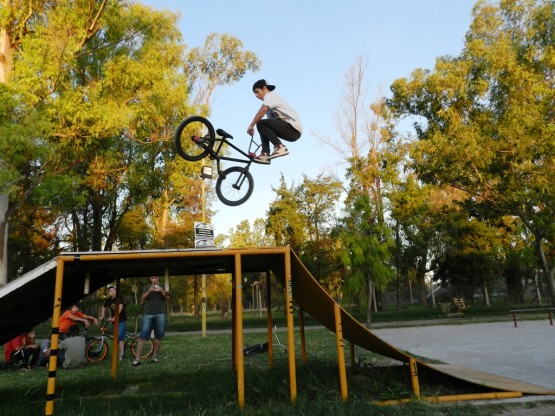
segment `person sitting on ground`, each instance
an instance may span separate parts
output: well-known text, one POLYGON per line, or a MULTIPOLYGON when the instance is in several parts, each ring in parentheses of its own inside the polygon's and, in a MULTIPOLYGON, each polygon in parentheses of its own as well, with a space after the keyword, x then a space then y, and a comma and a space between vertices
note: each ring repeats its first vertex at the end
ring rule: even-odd
POLYGON ((59 327, 60 340, 68 338, 69 334, 69 330, 70 326, 75 325, 82 322, 85 328, 89 328, 90 324, 89 320, 92 320, 97 326, 98 322, 97 318, 90 316, 80 312, 78 305, 74 304, 60 316, 59 327))
POLYGON ((265 80, 262 79, 255 82, 253 86, 253 92, 255 97, 263 101, 262 105, 255 115, 246 132, 252 136, 254 133, 254 126, 256 126, 260 136, 262 149, 261 154, 254 159, 257 163, 267 164, 271 163, 271 159, 284 156, 290 153, 282 143, 280 138, 290 142, 296 142, 301 136, 302 130, 302 126, 300 118, 296 111, 280 96, 274 92, 275 86, 267 84, 265 80), (270 155, 270 143, 274 144, 274 150, 270 155))
POLYGON ((50 337, 42 341, 39 347, 40 352, 39 353, 39 358, 37 364, 38 366, 43 367, 47 366, 48 365, 51 349, 51 341, 50 337))
POLYGON ((34 340, 34 331, 25 332, 19 335, 5 344, 4 358, 7 363, 19 363, 21 368, 31 368, 36 367, 39 356, 39 345, 32 343, 27 344, 25 340, 34 340))
POLYGON ((63 369, 83 367, 87 362, 85 353, 86 347, 86 341, 85 337, 79 335, 79 328, 76 324, 69 327, 69 337, 61 341, 59 345, 59 351, 63 357, 61 360, 63 369))

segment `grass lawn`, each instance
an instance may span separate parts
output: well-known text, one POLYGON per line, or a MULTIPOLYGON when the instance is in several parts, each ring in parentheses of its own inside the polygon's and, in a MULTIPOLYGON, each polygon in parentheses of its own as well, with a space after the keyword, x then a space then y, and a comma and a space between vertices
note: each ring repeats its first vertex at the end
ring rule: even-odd
MULTIPOLYGON (((473 405, 468 403, 432 404, 417 402, 399 406, 382 407, 371 404, 378 400, 411 397, 410 375, 407 368, 363 350, 357 349, 357 367, 348 370, 349 399, 345 403, 341 400, 338 385, 337 355, 334 335, 325 330, 307 330, 308 363, 304 366, 297 357, 297 403, 293 406, 290 402, 287 354, 279 350, 274 351, 274 365, 269 369, 266 353, 245 358, 245 408, 241 412, 237 406, 237 381, 231 366, 231 334, 209 335, 205 338, 194 335, 174 335, 164 339, 158 365, 144 362, 138 367, 131 367, 129 356, 119 366, 116 380, 112 380, 109 361, 74 370, 57 370, 55 415, 119 415, 123 416, 144 415, 226 415, 392 415, 415 416, 419 415, 482 416, 499 414, 501 410, 520 405, 500 404, 473 405)), ((48 369, 28 370, 0 370, 0 416, 44 415, 47 375, 48 369)), ((422 395, 432 396, 467 392, 465 385, 454 385, 441 380, 420 380, 422 395)), ((264 333, 245 334, 245 345, 264 342, 264 333)), ((297 344, 296 353, 300 358, 300 349, 297 344)), ((280 335, 281 342, 285 342, 285 335, 280 335)))

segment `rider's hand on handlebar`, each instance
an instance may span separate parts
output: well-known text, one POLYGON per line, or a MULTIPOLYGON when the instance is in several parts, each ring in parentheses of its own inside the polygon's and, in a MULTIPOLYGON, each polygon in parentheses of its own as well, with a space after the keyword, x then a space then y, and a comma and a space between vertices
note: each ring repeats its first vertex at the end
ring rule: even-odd
POLYGON ((254 132, 254 128, 253 126, 249 126, 247 130, 247 133, 251 136, 253 136, 254 132))

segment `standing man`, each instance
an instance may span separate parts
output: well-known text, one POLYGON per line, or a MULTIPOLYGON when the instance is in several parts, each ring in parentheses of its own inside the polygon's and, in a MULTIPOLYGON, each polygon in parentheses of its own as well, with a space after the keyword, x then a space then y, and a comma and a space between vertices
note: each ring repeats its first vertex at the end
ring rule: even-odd
POLYGON ((92 320, 97 326, 98 322, 97 318, 90 316, 79 311, 79 305, 73 304, 70 309, 64 312, 60 317, 59 326, 60 340, 63 340, 69 337, 69 329, 72 325, 76 325, 80 322, 84 324, 85 328, 89 328, 90 325, 89 320, 92 320))
POLYGON ((144 309, 141 332, 137 347, 135 360, 132 362, 132 366, 136 366, 140 365, 140 359, 143 349, 145 340, 150 338, 150 334, 154 329, 153 352, 151 363, 159 363, 157 356, 160 349, 162 339, 165 335, 166 317, 166 293, 160 285, 158 276, 152 276, 150 279, 150 284, 144 287, 141 302, 144 302, 144 309))
MULTIPOLYGON (((118 361, 122 361, 124 358, 124 340, 126 332, 126 310, 124 301, 120 296, 119 302, 118 337, 118 361)), ((117 300, 116 286, 112 285, 108 285, 108 299, 104 303, 101 309, 99 320, 105 320, 106 311, 110 310, 111 317, 106 320, 114 325, 115 325, 116 306, 117 300)))
POLYGON ((253 120, 247 129, 247 133, 252 136, 254 133, 254 126, 256 126, 260 135, 262 147, 261 154, 254 159, 257 163, 267 164, 271 163, 271 159, 287 155, 289 151, 282 143, 280 138, 291 142, 297 141, 300 137, 302 132, 302 124, 299 116, 295 110, 280 96, 274 92, 275 86, 267 84, 265 80, 261 79, 254 83, 253 88, 254 95, 264 102, 256 114, 253 120), (270 141, 274 146, 274 150, 270 155, 270 141), (266 119, 262 118, 266 115, 266 119))

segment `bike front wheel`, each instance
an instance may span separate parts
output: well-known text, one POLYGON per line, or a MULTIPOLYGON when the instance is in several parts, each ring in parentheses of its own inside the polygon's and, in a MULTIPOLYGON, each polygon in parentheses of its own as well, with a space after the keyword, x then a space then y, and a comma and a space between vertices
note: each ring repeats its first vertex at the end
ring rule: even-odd
POLYGON ((174 141, 178 154, 188 161, 197 161, 202 159, 211 153, 214 145, 215 133, 214 129, 210 121, 203 117, 199 116, 193 116, 187 118, 180 123, 175 133, 174 141))
MULTIPOLYGON (((142 352, 140 359, 144 359, 151 356, 153 351, 153 343, 152 339, 148 339, 144 341, 144 344, 142 352)), ((131 344, 131 350, 133 357, 136 357, 138 342, 140 338, 141 337, 137 337, 135 338, 134 338, 131 344)))
POLYGON ((87 344, 85 352, 86 357, 89 362, 99 362, 105 359, 108 354, 109 350, 109 346, 104 340, 98 339, 94 339, 87 344))
POLYGON ((233 166, 221 172, 220 173, 216 183, 216 193, 221 202, 229 206, 237 206, 247 201, 253 192, 254 186, 254 181, 252 176, 248 169, 240 166, 233 166))

